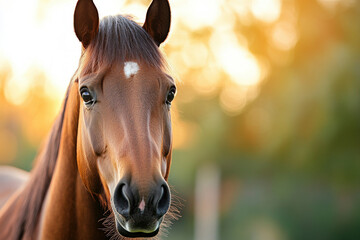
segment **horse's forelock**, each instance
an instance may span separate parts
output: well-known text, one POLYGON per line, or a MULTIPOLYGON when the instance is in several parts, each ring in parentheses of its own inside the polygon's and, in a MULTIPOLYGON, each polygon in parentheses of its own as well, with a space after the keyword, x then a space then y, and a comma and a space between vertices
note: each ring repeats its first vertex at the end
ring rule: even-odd
POLYGON ((122 63, 129 60, 136 60, 144 63, 150 66, 166 70, 167 66, 165 61, 160 51, 152 39, 142 27, 128 17, 119 15, 115 16, 109 16, 102 19, 100 23, 98 34, 84 51, 81 58, 78 73, 79 77, 80 76, 99 71, 101 69, 108 67, 115 63, 122 63))

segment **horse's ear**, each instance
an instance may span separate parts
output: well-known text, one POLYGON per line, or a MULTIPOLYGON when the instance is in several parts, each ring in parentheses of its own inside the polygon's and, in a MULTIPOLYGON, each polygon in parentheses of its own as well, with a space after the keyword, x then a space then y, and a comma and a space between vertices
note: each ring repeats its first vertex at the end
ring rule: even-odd
POLYGON ((165 40, 169 32, 171 19, 171 15, 170 6, 168 0, 153 0, 147 11, 145 23, 144 23, 143 27, 153 39, 158 46, 165 40))
POLYGON ((75 33, 77 37, 85 48, 90 44, 91 40, 95 37, 98 32, 99 26, 99 18, 97 9, 92 0, 78 0, 75 10, 74 15, 74 25, 75 33))

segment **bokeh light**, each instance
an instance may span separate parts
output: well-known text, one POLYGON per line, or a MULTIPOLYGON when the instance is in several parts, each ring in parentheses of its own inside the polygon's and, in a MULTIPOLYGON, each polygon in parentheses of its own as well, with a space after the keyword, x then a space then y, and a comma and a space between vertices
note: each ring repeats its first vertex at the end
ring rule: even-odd
POLYGON ((254 16, 258 19, 269 23, 273 22, 279 18, 281 11, 281 0, 252 0, 251 5, 251 10, 254 16))

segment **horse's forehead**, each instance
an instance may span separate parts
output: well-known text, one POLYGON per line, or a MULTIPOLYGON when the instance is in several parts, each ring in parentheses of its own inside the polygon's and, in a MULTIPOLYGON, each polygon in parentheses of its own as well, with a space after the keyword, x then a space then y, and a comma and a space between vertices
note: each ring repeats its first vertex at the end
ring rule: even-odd
POLYGON ((134 86, 139 87, 139 85, 145 88, 159 88, 162 82, 166 81, 167 75, 162 71, 158 68, 150 66, 139 61, 131 60, 132 61, 127 61, 123 63, 117 64, 113 66, 109 75, 111 85, 128 86, 134 86))

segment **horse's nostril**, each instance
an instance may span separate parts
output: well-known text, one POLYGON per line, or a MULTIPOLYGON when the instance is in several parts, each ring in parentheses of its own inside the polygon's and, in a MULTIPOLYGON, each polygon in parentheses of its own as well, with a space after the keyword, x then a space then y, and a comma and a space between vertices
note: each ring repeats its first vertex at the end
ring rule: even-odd
POLYGON ((163 216, 168 210, 170 205, 170 192, 168 186, 165 184, 164 183, 161 187, 161 191, 159 200, 157 206, 157 210, 156 208, 157 213, 159 216, 163 216))
POLYGON ((130 211, 130 207, 129 198, 126 193, 126 189, 127 187, 125 183, 121 183, 123 184, 118 184, 118 185, 115 190, 114 195, 114 204, 117 212, 125 217, 126 216, 128 216, 130 211))

